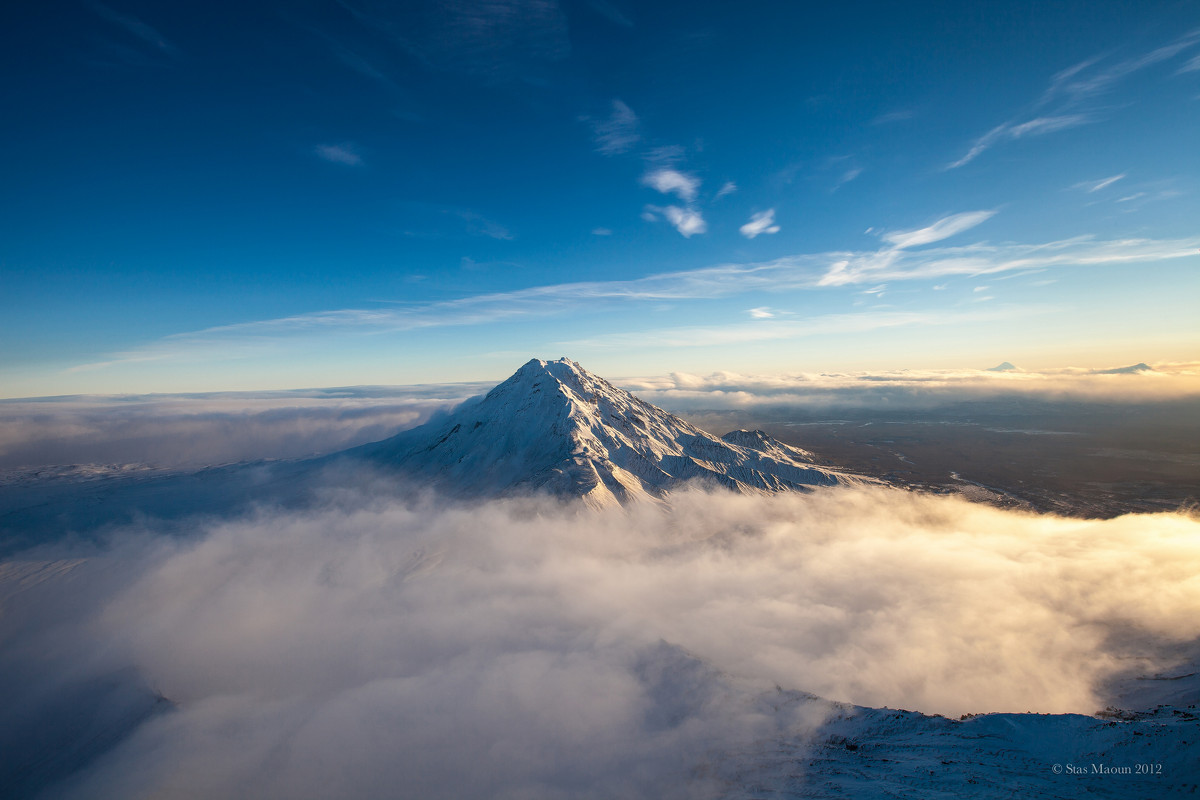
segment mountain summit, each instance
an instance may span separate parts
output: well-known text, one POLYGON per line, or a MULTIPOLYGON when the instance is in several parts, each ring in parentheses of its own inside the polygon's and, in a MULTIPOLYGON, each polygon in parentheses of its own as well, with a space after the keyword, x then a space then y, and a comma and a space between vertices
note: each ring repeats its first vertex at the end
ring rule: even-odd
POLYGON ((774 492, 858 481, 853 477, 815 466, 805 451, 786 445, 761 432, 735 431, 719 439, 607 382, 567 358, 554 361, 531 360, 485 396, 465 402, 446 417, 379 442, 348 452, 422 479, 455 493, 482 496, 543 491, 561 496, 580 497, 592 505, 612 505, 640 498, 655 499, 686 482, 695 480, 721 485, 739 492, 774 492))

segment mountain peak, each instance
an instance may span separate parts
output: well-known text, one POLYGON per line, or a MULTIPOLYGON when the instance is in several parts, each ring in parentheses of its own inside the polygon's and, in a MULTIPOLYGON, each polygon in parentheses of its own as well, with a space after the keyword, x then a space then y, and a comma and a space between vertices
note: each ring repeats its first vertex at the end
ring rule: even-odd
POLYGON ((1099 370, 1093 370, 1093 374, 1136 374, 1148 372, 1154 372, 1153 368, 1143 362, 1137 364, 1123 367, 1099 370))
POLYGON ((602 384, 609 388, 613 388, 608 383, 589 372, 577 363, 566 357, 557 360, 547 361, 535 358, 527 362, 510 378, 496 387, 494 392, 510 384, 517 386, 524 385, 531 381, 535 383, 548 378, 578 393, 587 393, 602 384))
POLYGON ((562 357, 556 360, 544 360, 536 358, 531 359, 519 368, 513 377, 524 374, 540 373, 553 375, 558 374, 586 372, 579 364, 566 357, 562 357))
POLYGON ((447 417, 353 452, 382 465, 437 484, 447 492, 478 496, 542 491, 561 496, 580 497, 593 505, 610 505, 638 499, 657 499, 687 481, 711 482, 740 492, 769 492, 856 481, 850 477, 817 467, 807 452, 781 443, 761 432, 735 432, 719 439, 609 383, 566 357, 555 361, 531 360, 481 398, 466 402, 447 417))

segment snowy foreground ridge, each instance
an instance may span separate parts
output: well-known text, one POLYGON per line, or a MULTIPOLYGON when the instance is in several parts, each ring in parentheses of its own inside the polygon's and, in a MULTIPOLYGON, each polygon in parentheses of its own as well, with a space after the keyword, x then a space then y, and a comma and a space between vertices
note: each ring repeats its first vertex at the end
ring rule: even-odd
POLYGON ((455 490, 481 496, 534 491, 581 498, 592 506, 610 506, 640 499, 660 499, 673 488, 691 480, 710 483, 743 493, 772 492, 864 482, 861 478, 815 466, 807 452, 782 443, 761 432, 735 431, 717 438, 593 374, 565 357, 556 361, 531 360, 481 399, 466 402, 448 417, 349 452, 455 490))

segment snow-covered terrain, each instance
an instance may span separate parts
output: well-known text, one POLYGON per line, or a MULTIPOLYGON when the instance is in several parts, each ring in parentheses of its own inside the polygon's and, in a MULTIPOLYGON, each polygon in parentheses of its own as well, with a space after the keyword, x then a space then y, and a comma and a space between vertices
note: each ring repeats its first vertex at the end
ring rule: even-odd
POLYGON ((689 481, 707 482, 740 492, 769 492, 858 483, 863 479, 815 466, 805 451, 783 444, 761 432, 733 431, 719 439, 607 382, 566 358, 555 361, 532 360, 477 402, 467 402, 446 419, 433 422, 378 443, 358 448, 350 453, 434 483, 454 493, 483 496, 540 491, 568 497, 580 497, 593 507, 620 504, 635 499, 661 499, 669 490, 689 481))

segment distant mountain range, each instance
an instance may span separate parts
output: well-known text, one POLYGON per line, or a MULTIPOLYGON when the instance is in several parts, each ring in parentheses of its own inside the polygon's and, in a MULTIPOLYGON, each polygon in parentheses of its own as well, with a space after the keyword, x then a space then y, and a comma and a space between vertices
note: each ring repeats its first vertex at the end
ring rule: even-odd
POLYGON ((717 485, 742 493, 776 492, 867 481, 854 475, 817 466, 808 452, 782 443, 760 431, 735 431, 717 438, 593 374, 567 358, 552 361, 532 360, 482 398, 466 402, 446 417, 388 439, 344 452, 339 457, 361 458, 458 495, 491 496, 541 491, 564 497, 578 497, 595 506, 622 504, 638 499, 660 499, 672 489, 692 480, 717 485))
MULTIPOLYGON (((1138 374, 1148 372, 1154 372, 1153 368, 1143 362, 1134 365, 1105 369, 1092 369, 1089 374, 1138 374)), ((984 371, 997 372, 1017 372, 1022 371, 1010 362, 1006 361, 998 365, 987 369, 984 371)))

